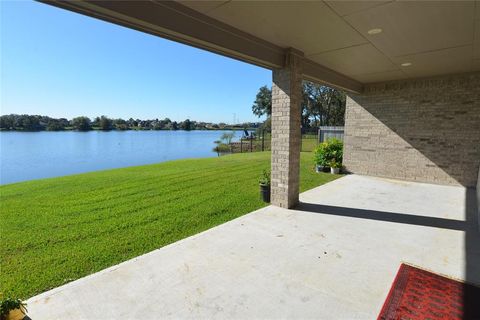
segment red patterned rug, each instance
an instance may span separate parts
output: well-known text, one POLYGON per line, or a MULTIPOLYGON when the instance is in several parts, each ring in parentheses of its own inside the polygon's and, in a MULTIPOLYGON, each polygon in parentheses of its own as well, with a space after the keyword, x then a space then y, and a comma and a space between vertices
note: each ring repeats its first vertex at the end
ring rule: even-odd
POLYGON ((380 313, 377 319, 382 320, 451 320, 480 319, 480 288, 444 277, 430 272, 407 265, 402 264, 392 286, 380 313))

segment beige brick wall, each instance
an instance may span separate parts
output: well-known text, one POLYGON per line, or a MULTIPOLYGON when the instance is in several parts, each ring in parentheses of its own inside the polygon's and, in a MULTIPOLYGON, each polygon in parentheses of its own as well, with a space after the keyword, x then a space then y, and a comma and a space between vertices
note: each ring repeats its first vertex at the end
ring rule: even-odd
POLYGON ((433 183, 459 185, 475 187, 477 182, 480 159, 480 73, 470 74, 367 85, 362 95, 350 95, 347 100, 345 134, 344 164, 348 170, 355 173, 433 183))
POLYGON ((289 54, 286 68, 273 71, 272 98, 272 112, 271 119, 272 133, 271 148, 272 152, 271 157, 271 196, 272 204, 289 209, 298 203, 299 191, 299 178, 301 135, 300 127, 301 119, 302 80, 301 75, 301 57, 296 54, 289 54))

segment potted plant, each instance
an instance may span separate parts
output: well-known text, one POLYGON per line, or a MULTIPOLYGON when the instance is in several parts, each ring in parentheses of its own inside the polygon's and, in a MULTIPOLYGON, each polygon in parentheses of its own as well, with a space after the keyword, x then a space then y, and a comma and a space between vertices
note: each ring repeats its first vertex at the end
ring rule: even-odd
POLYGON ((260 188, 260 192, 262 200, 267 203, 270 203, 270 189, 271 191, 270 184, 270 172, 266 170, 263 170, 263 173, 259 181, 260 188))
POLYGON ((342 164, 338 162, 334 159, 332 159, 329 164, 330 166, 330 170, 331 174, 339 174, 342 164))
POLYGON ((328 143, 326 142, 322 142, 315 148, 314 153, 315 168, 317 173, 325 171, 328 167, 328 164, 326 156, 327 156, 326 151, 327 151, 328 143))
POLYGON ((325 152, 325 157, 330 167, 330 172, 333 174, 338 174, 342 166, 343 154, 343 142, 335 138, 331 138, 326 141, 325 152))
POLYGON ((26 304, 19 299, 6 298, 0 301, 0 320, 19 320, 24 319, 27 311, 26 304))

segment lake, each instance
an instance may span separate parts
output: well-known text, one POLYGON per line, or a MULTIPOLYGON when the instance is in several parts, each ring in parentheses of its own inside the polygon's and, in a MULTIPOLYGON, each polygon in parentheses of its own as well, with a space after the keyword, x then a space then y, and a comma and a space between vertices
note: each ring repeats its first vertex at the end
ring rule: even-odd
MULTIPOLYGON (((218 155, 212 150, 215 145, 214 141, 219 139, 223 133, 233 131, 115 131, 103 132, 99 131, 79 132, 70 131, 60 132, 45 132, 0 132, 0 184, 7 184, 21 181, 67 175, 107 169, 156 163, 171 160, 186 158, 213 157, 218 155)), ((240 137, 242 131, 236 131, 236 139, 240 137)))

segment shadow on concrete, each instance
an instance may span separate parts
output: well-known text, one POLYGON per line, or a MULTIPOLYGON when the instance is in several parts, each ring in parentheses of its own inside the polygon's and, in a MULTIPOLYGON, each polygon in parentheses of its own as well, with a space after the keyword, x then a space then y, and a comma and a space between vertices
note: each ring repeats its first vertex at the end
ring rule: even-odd
POLYGON ((349 217, 382 221, 398 223, 432 227, 454 230, 465 231, 471 227, 466 221, 432 217, 428 216, 422 216, 410 214, 404 214, 380 211, 364 209, 341 207, 317 204, 305 203, 301 203, 293 210, 298 210, 318 213, 332 215, 349 217))
MULTIPOLYGON (((373 220, 438 228, 463 231, 465 235, 465 282, 473 285, 480 286, 480 237, 478 215, 478 208, 475 188, 466 189, 466 220, 464 221, 410 214, 386 212, 382 211, 364 209, 341 207, 308 203, 299 203, 293 210, 298 210, 322 214, 373 220)), ((471 286, 465 285, 463 298, 464 302, 464 314, 463 319, 480 319, 480 301, 479 290, 471 286)))

